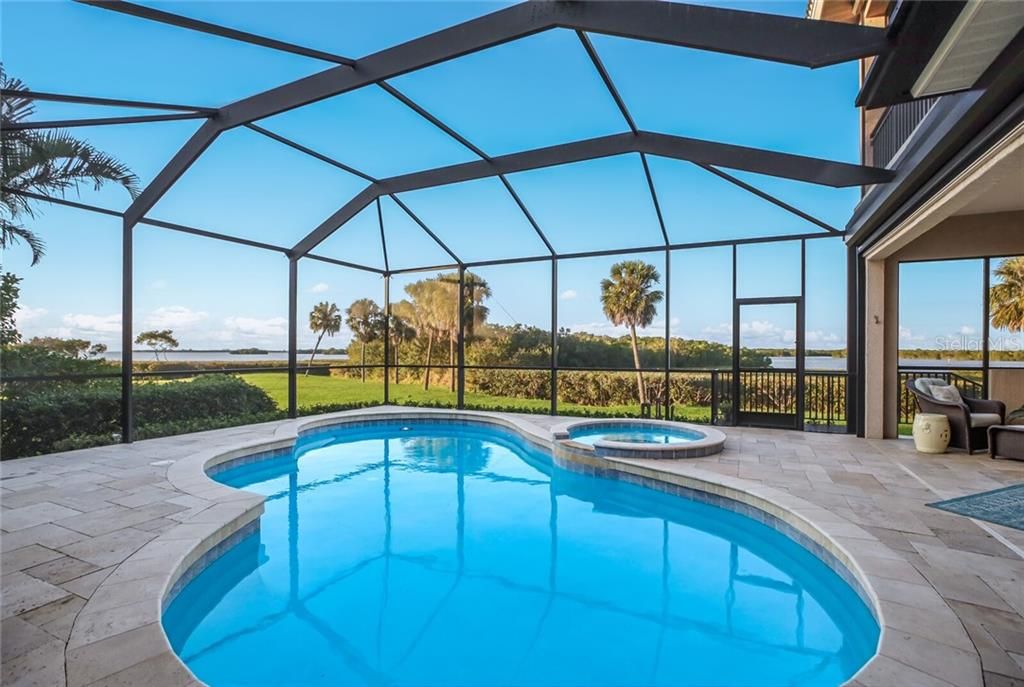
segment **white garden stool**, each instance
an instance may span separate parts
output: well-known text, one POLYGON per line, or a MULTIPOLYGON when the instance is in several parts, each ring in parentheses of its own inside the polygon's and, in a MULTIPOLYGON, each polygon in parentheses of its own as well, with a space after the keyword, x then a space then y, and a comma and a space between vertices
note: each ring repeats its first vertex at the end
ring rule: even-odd
POLYGON ((920 413, 915 415, 913 426, 913 436, 916 450, 921 453, 934 454, 941 454, 946 452, 950 439, 950 427, 948 418, 941 414, 920 413))

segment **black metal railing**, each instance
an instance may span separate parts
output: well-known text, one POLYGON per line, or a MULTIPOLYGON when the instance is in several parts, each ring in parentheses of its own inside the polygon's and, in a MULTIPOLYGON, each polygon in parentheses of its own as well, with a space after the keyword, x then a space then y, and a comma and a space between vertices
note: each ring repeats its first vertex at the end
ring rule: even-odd
POLYGON ((771 368, 758 368, 739 371, 739 397, 736 410, 741 414, 770 414, 795 415, 797 411, 797 374, 795 370, 782 370, 771 368))
MULTIPOLYGON (((555 408, 558 414, 593 416, 648 416, 719 425, 749 424, 826 431, 843 431, 846 426, 846 373, 841 371, 806 371, 804 375, 803 416, 798 418, 796 370, 762 368, 739 371, 739 404, 735 403, 734 373, 727 369, 643 369, 649 403, 641 404, 634 398, 635 371, 627 368, 557 368, 557 385, 552 389, 551 369, 543 366, 500 367, 466 366, 466 395, 464 407, 511 412, 546 413, 555 408), (596 372, 616 379, 573 379, 574 375, 594 377, 596 372)), ((460 399, 450 388, 452 366, 432 366, 433 396, 420 392, 424 366, 404 365, 388 368, 388 384, 384 382, 383 364, 347 365, 316 363, 309 365, 304 361, 298 368, 297 412, 302 415, 384 403, 405 405, 457 407, 460 399), (363 381, 367 383, 345 386, 345 379, 363 381), (324 376, 338 381, 336 388, 324 376)), ((25 374, 0 378, 0 398, 15 402, 30 388, 65 389, 66 385, 88 387, 76 390, 88 397, 92 423, 103 430, 93 437, 94 445, 119 441, 121 373, 117 372, 81 374, 25 374)), ((254 375, 262 379, 260 384, 279 406, 279 410, 261 408, 257 422, 284 416, 280 385, 273 383, 272 375, 285 376, 288 368, 279 365, 206 367, 185 364, 163 369, 136 368, 131 377, 141 394, 143 387, 191 378, 254 375)), ((183 410, 180 418, 174 408, 141 398, 133 414, 141 436, 152 437, 255 421, 251 413, 238 410, 237 417, 197 418, 183 410)), ((39 447, 45 452, 81 447, 65 437, 60 439, 68 445, 39 447)), ((978 393, 968 377, 956 377, 969 393, 978 393)), ((8 412, 5 422, 13 432, 15 418, 8 412)), ((927 370, 928 374, 941 376, 943 371, 927 370)), ((26 405, 22 413, 36 411, 26 405)), ((19 455, 8 451, 6 457, 19 455)))
POLYGON ((845 431, 847 424, 847 373, 838 371, 814 371, 805 373, 804 392, 804 426, 805 430, 832 432, 845 431))
POLYGON ((915 397, 906 387, 908 381, 919 378, 935 378, 943 380, 947 384, 955 385, 963 397, 980 398, 984 397, 984 388, 981 369, 968 367, 954 368, 920 368, 900 367, 898 375, 899 385, 899 423, 904 425, 912 423, 914 416, 917 411, 915 397))
POLYGON ((906 141, 912 136, 915 130, 937 101, 939 97, 930 97, 897 104, 888 108, 875 128, 870 140, 872 155, 871 164, 880 167, 888 166, 906 141))

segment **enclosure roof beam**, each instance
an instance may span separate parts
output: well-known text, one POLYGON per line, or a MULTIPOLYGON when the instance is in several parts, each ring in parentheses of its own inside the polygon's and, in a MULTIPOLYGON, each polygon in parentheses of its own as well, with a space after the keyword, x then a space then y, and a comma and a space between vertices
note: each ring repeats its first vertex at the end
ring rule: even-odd
MULTIPOLYGON (((585 32, 577 30, 576 34, 608 92, 614 101, 631 132, 635 135, 639 134, 639 130, 624 100, 621 96, 596 49, 585 32)), ((670 241, 651 171, 645 153, 641 152, 640 158, 653 207, 655 211, 661 233, 665 244, 669 245, 670 241)))
MULTIPOLYGON (((378 85, 391 95, 449 136, 485 161, 490 161, 491 157, 440 119, 433 115, 414 101, 386 82, 380 82, 378 85)), ((504 175, 498 175, 499 179, 529 223, 552 255, 556 254, 555 250, 521 198, 504 175)))
POLYGON ((203 21, 121 0, 75 0, 81 3, 153 21, 271 49, 351 67, 355 65, 355 60, 323 51, 313 49, 203 21))
POLYGON ((39 121, 25 121, 7 124, 6 130, 11 131, 60 128, 70 128, 83 127, 156 122, 193 119, 207 119, 213 116, 206 112, 188 112, 186 113, 151 115, 143 115, 116 117, 39 121))
MULTIPOLYGON (((312 157, 357 176, 372 183, 377 183, 378 179, 362 171, 329 157, 258 125, 249 123, 246 127, 254 131, 312 157)), ((427 227, 425 223, 417 216, 402 202, 395 196, 390 196, 393 201, 433 240, 456 262, 462 262, 439 237, 427 227)))
POLYGON ((610 95, 613 99, 628 127, 635 134, 639 132, 637 125, 604 65, 591 41, 585 32, 577 30, 576 33, 582 45, 610 95))
POLYGON ((840 187, 867 185, 885 182, 892 178, 893 172, 885 169, 697 139, 641 131, 634 135, 630 133, 615 134, 495 157, 488 161, 472 161, 383 179, 378 182, 385 193, 399 193, 483 178, 631 153, 645 153, 676 159, 721 166, 821 185, 840 187))
POLYGON ((842 231, 815 217, 749 184, 734 176, 707 164, 698 164, 699 167, 769 202, 787 211, 832 233, 842 235, 842 231))
POLYGON ((439 168, 383 179, 368 186, 328 218, 297 244, 294 249, 297 255, 304 255, 381 194, 393 194, 546 167, 629 153, 644 153, 705 164, 710 164, 813 183, 838 187, 881 183, 891 178, 893 172, 889 170, 740 146, 641 131, 636 134, 626 133, 595 138, 439 168))
POLYGON ((106 98, 89 96, 83 96, 4 88, 0 90, 0 95, 5 98, 21 98, 33 100, 106 106, 175 111, 198 112, 209 114, 216 114, 217 108, 176 104, 160 103, 145 101, 106 98))
MULTIPOLYGON (((145 215, 222 131, 428 66, 553 28, 587 31, 812 67, 819 67, 879 54, 889 48, 883 29, 718 8, 653 1, 634 2, 613 1, 607 2, 524 2, 378 52, 359 60, 357 69, 338 66, 238 101, 222 108, 216 121, 205 124, 177 153, 130 206, 124 217, 129 227, 145 215)), ((104 8, 109 3, 88 0, 104 8)))
POLYGON ((312 259, 318 261, 345 267, 374 273, 381 275, 385 275, 386 271, 377 268, 328 257, 310 253, 301 257, 312 259))
POLYGON ((377 179, 357 169, 325 155, 256 124, 251 123, 246 125, 247 128, 264 136, 321 161, 333 166, 346 172, 359 177, 368 182, 376 182, 377 179))
MULTIPOLYGON (((139 223, 151 226, 247 246, 286 254, 290 254, 290 249, 272 244, 219 233, 175 223, 149 218, 143 218, 139 223)), ((3 192, 54 204, 113 217, 123 218, 123 213, 111 209, 43 194, 4 187, 3 192)))
POLYGON ((388 196, 426 233, 460 266, 463 262, 421 219, 400 199, 393 194, 388 196))
MULTIPOLYGON (((835 238, 832 235, 820 232, 790 235, 778 235, 740 239, 732 239, 696 242, 662 244, 636 247, 566 253, 557 256, 544 255, 472 261, 464 262, 461 267, 468 268, 509 265, 542 262, 549 262, 553 259, 564 260, 658 252, 709 248, 789 241, 798 241, 835 238)), ((446 270, 460 266, 452 264, 442 264, 429 266, 391 270, 390 275, 446 270)))

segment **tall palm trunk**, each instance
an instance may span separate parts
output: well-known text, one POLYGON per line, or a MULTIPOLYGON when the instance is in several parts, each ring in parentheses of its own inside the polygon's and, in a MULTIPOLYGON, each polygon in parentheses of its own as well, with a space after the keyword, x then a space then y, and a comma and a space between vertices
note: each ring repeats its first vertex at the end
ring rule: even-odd
POLYGON ((325 332, 321 330, 311 355, 305 371, 304 376, 308 376, 311 365, 312 366, 314 358, 316 354, 325 332))
POLYGON ((449 361, 450 391, 454 392, 456 390, 455 361, 455 338, 449 335, 449 361))
POLYGON ((639 397, 641 405, 646 403, 646 396, 644 382, 641 370, 641 366, 638 348, 636 329, 634 325, 630 325, 630 330, 631 344, 634 361, 634 365, 636 370, 639 397))
POLYGON ((432 330, 428 335, 428 344, 426 352, 426 361, 424 379, 424 391, 429 390, 431 362, 434 334, 432 330))
POLYGON ((399 384, 399 347, 400 343, 396 340, 394 343, 394 382, 396 385, 399 384))
POLYGON ((365 342, 361 342, 361 354, 360 358, 361 366, 361 382, 365 383, 366 379, 365 360, 365 342))

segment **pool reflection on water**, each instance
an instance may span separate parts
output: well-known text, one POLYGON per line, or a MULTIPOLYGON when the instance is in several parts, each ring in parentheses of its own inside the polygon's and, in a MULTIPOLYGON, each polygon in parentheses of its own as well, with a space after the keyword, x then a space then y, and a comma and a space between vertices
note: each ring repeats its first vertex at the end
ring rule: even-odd
POLYGON ((388 424, 335 431, 300 439, 292 454, 222 472, 217 481, 267 495, 260 531, 236 545, 188 584, 168 608, 163 621, 173 646, 198 677, 214 687, 229 685, 839 685, 875 652, 879 629, 860 597, 825 564, 775 530, 735 513, 629 484, 553 469, 548 455, 502 429, 449 424, 388 424))

